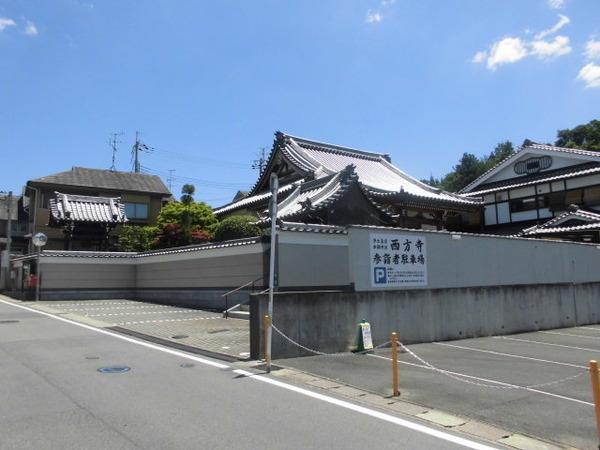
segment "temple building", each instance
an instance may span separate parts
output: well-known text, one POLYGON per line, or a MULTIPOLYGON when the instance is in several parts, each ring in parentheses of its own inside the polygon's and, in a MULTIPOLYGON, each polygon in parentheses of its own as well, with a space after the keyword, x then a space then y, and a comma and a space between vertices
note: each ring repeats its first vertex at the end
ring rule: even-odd
POLYGON ((541 144, 526 140, 520 150, 499 163, 467 186, 460 193, 464 196, 474 199, 482 199, 484 204, 484 230, 488 233, 597 242, 600 217, 600 153, 586 150, 559 147, 541 144))
POLYGON ((109 250, 111 243, 111 231, 118 225, 126 223, 128 220, 125 214, 125 205, 121 203, 120 198, 112 198, 91 196, 73 195, 55 192, 54 197, 49 200, 50 218, 48 226, 62 229, 64 236, 65 250, 73 250, 73 240, 80 241, 84 240, 90 242, 100 250, 109 250))
POLYGON ((278 219, 285 221, 332 225, 356 224, 431 229, 461 229, 480 226, 481 204, 479 199, 446 192, 428 185, 408 175, 393 165, 389 155, 364 151, 306 139, 277 132, 272 149, 265 168, 248 194, 242 197, 238 196, 231 203, 215 209, 215 215, 220 219, 233 214, 251 214, 265 224, 268 220, 268 206, 271 196, 269 182, 271 174, 276 173, 279 179, 278 206, 278 219))

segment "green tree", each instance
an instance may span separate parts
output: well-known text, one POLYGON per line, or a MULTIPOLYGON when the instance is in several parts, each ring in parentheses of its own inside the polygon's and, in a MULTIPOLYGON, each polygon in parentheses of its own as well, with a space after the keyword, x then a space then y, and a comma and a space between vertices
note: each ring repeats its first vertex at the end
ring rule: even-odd
POLYGON ((118 239, 118 246, 121 251, 130 251, 137 252, 146 251, 152 249, 155 243, 159 231, 159 227, 147 226, 125 225, 121 227, 118 239))
POLYGON ((157 221, 160 231, 157 240, 157 245, 162 248, 165 247, 186 245, 207 242, 211 237, 218 222, 214 215, 211 207, 203 202, 195 202, 193 198, 195 191, 195 187, 190 184, 185 184, 182 189, 181 201, 168 203, 160 212, 158 216, 157 221))
POLYGON ((514 153, 514 145, 509 141, 498 143, 491 153, 480 157, 470 153, 464 153, 458 163, 452 170, 439 180, 431 176, 429 180, 422 180, 423 182, 450 192, 457 192, 469 184, 498 163, 514 153))
POLYGON ((214 237, 214 241, 219 242, 236 239, 240 239, 250 237, 259 236, 262 234, 262 230, 255 224, 257 218, 250 216, 235 215, 224 219, 224 220, 219 223, 215 230, 214 237))
POLYGON ((565 129, 557 131, 557 138, 555 145, 562 147, 573 148, 577 148, 595 151, 600 151, 600 120, 593 120, 586 124, 579 125, 571 129, 565 129))

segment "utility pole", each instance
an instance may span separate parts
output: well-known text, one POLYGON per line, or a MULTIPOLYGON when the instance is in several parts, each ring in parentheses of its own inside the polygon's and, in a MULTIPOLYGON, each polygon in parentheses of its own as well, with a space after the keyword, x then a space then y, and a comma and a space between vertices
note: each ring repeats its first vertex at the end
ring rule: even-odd
POLYGON ((122 133, 112 133, 112 137, 109 141, 109 145, 112 149, 112 163, 110 169, 111 171, 115 171, 116 169, 115 163, 116 157, 117 148, 117 144, 122 143, 122 141, 117 140, 117 136, 124 134, 122 133))
POLYGON ((252 166, 251 166, 254 170, 258 169, 259 173, 263 173, 264 170, 266 166, 266 147, 262 147, 260 150, 259 157, 258 159, 254 160, 252 166))
POLYGON ((140 173, 139 153, 140 147, 139 137, 139 133, 140 132, 136 131, 136 135, 135 142, 133 148, 134 166, 133 166, 135 174, 136 173, 140 173))
POLYGON ((272 172, 270 182, 271 198, 269 208, 271 224, 269 271, 269 285, 268 308, 268 329, 266 335, 266 347, 267 351, 265 357, 267 374, 271 371, 272 330, 273 316, 273 302, 274 290, 276 281, 275 276, 275 270, 276 266, 275 261, 276 256, 277 234, 277 197, 279 186, 279 181, 277 175, 272 172))
POLYGON ((139 135, 140 133, 136 130, 136 135, 135 142, 132 148, 133 169, 135 173, 141 173, 141 165, 139 157, 139 152, 143 152, 148 154, 153 152, 154 148, 151 147, 140 141, 139 135))
POLYGON ((4 257, 2 257, 2 265, 1 269, 4 280, 4 284, 3 288, 10 289, 11 285, 10 274, 10 258, 12 238, 12 200, 13 196, 12 191, 9 191, 7 197, 7 220, 6 243, 6 248, 4 253, 4 257))
POLYGON ((169 175, 167 179, 169 191, 172 191, 172 183, 174 179, 173 174, 175 171, 175 169, 168 169, 169 175))

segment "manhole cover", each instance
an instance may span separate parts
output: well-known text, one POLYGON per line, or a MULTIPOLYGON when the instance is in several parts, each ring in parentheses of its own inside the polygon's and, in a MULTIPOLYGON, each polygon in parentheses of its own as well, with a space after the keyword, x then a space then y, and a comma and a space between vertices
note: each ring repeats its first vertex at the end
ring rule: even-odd
POLYGON ((180 367, 185 368, 191 368, 195 367, 195 364, 189 363, 184 363, 180 364, 180 367))
POLYGON ((208 334, 213 334, 225 332, 230 331, 229 329, 218 329, 220 330, 216 330, 208 331, 208 334))
POLYGON ((124 373, 130 371, 130 367, 122 366, 111 366, 109 367, 102 367, 97 369, 98 372, 103 373, 124 373))
POLYGON ((96 356, 86 356, 85 359, 90 360, 97 360, 101 358, 97 356, 96 356))
POLYGON ((179 334, 181 335, 176 335, 172 336, 172 339, 182 339, 187 338, 190 336, 183 334, 179 334))
POLYGON ((8 324, 17 323, 20 321, 18 320, 0 320, 0 324, 8 324))

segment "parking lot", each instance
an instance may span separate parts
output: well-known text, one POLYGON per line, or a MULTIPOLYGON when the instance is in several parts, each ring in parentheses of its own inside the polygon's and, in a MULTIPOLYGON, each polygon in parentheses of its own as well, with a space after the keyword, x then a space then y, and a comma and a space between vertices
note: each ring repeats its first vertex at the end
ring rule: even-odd
MULTIPOLYGON (((576 448, 598 448, 592 394, 587 366, 590 359, 600 359, 600 326, 581 327, 525 333, 514 335, 412 345, 408 347, 420 360, 405 352, 400 355, 400 386, 402 399, 515 431, 528 434, 576 448)), ((319 356, 281 360, 276 364, 315 374, 383 395, 391 395, 391 369, 390 348, 384 348, 365 355, 319 356)))
POLYGON ((40 310, 57 314, 99 327, 108 328, 156 342, 166 341, 169 345, 175 345, 188 350, 207 353, 234 359, 249 359, 249 321, 231 318, 225 320, 220 313, 180 307, 121 299, 113 300, 53 301, 32 302, 27 305, 40 310))

